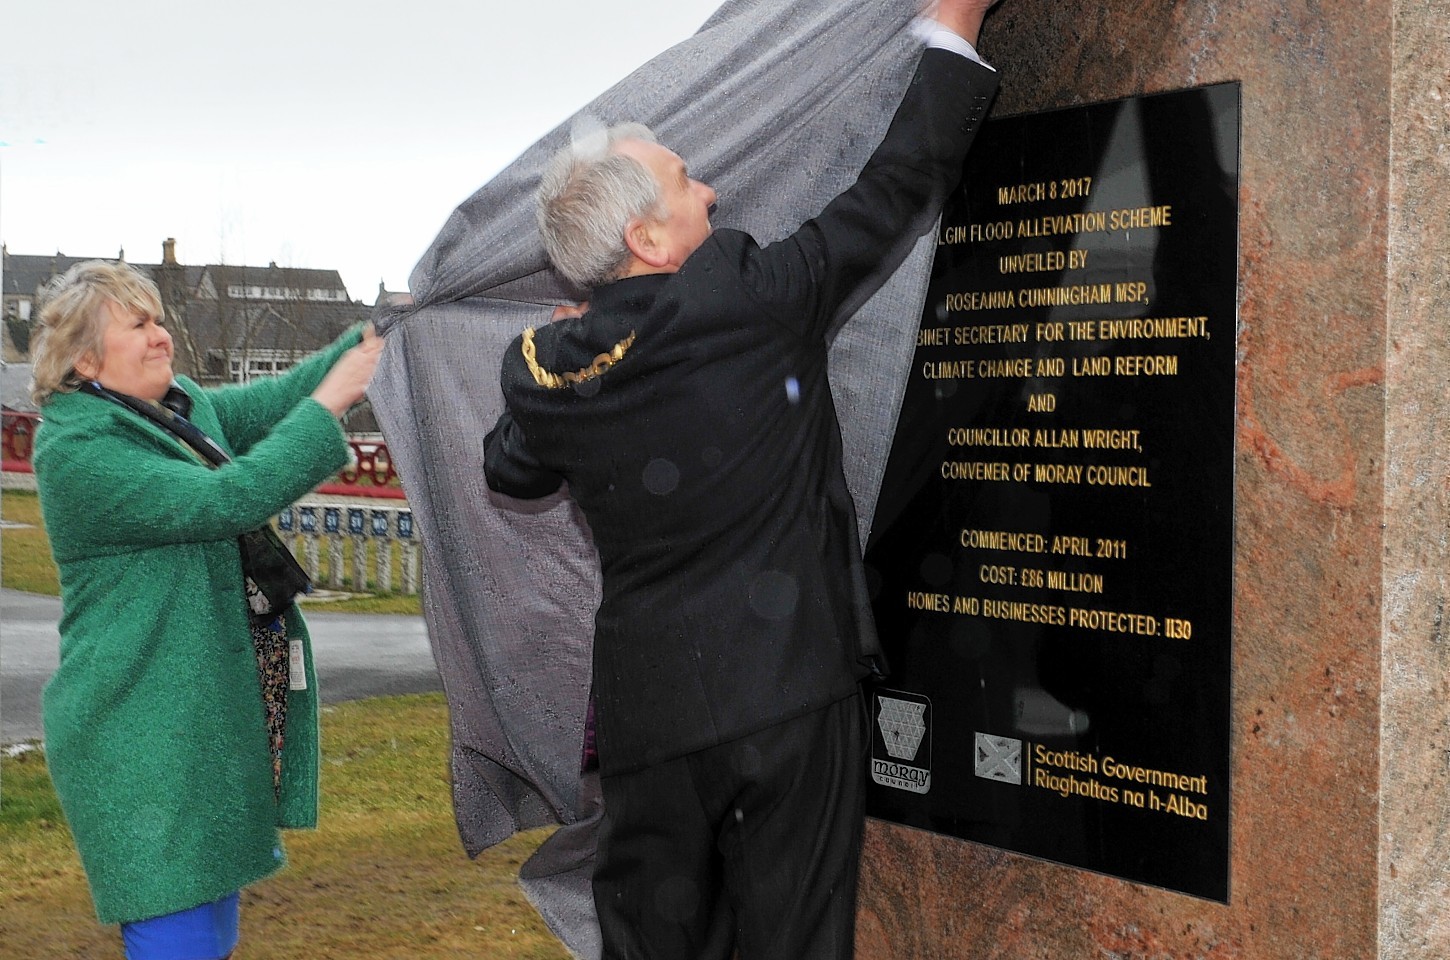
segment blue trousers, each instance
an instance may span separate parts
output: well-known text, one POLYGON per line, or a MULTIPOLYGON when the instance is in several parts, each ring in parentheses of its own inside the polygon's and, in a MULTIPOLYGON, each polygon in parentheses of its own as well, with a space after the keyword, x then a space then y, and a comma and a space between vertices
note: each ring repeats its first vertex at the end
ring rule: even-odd
POLYGON ((127 960, 221 960, 233 951, 238 941, 239 921, 239 891, 217 901, 174 913, 121 925, 127 960))

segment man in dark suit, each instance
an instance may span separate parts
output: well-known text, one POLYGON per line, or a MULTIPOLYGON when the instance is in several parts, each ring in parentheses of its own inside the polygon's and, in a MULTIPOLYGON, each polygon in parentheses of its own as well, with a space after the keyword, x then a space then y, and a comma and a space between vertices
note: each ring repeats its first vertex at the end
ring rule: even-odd
POLYGON ((841 438, 827 379, 827 333, 838 311, 889 252, 930 227, 995 91, 996 78, 971 47, 992 0, 941 0, 918 71, 881 145, 854 184, 789 238, 763 248, 739 231, 710 229, 715 194, 641 126, 616 127, 562 153, 543 177, 539 193, 543 240, 556 269, 592 294, 587 313, 524 333, 505 355, 502 378, 507 410, 486 440, 486 477, 492 490, 516 497, 545 497, 566 482, 589 523, 602 565, 603 597, 595 619, 593 690, 604 813, 593 885, 606 957, 686 960, 843 958, 852 955, 855 893, 869 741, 858 682, 876 666, 876 642, 860 555, 857 520, 841 467, 841 438))

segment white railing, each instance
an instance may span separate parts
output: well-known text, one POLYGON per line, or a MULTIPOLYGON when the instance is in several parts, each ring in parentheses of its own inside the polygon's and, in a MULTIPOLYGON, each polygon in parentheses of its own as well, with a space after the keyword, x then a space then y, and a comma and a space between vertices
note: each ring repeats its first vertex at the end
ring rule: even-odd
POLYGON ((314 582, 320 587, 358 592, 418 594, 420 581, 419 542, 416 536, 412 512, 408 508, 318 504, 291 506, 278 515, 275 525, 281 539, 287 544, 314 582), (395 552, 399 553, 400 585, 395 591, 393 571, 395 552), (321 569, 321 557, 324 543, 327 549, 328 569, 324 579, 321 569))

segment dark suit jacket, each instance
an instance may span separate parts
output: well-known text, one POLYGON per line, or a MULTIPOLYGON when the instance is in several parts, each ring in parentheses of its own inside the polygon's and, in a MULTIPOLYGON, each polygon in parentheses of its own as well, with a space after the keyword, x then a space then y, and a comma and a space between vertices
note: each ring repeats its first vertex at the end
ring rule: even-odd
POLYGON ((594 291, 587 314, 525 335, 505 353, 501 383, 508 408, 486 440, 485 477, 493 490, 517 497, 545 496, 567 481, 590 526, 601 560, 603 596, 596 618, 593 679, 601 773, 622 773, 730 740, 827 705, 853 693, 877 649, 853 506, 842 472, 840 433, 827 379, 827 330, 863 276, 904 239, 929 227, 946 192, 958 181, 965 153, 996 88, 995 73, 958 55, 928 49, 886 136, 856 183, 790 237, 763 249, 741 232, 719 229, 674 273, 627 278, 594 291), (542 386, 539 372, 585 375, 565 386, 542 386))

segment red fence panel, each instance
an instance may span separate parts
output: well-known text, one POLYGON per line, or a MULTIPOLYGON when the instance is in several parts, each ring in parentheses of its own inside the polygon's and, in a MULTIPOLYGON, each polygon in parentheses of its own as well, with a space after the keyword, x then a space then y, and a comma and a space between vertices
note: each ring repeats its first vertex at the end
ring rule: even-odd
MULTIPOLYGON (((380 442, 348 440, 353 455, 352 462, 333 479, 319 486, 318 492, 327 495, 401 500, 406 498, 386 445, 380 442)), ((30 460, 35 432, 40 420, 39 414, 7 411, 3 418, 3 471, 17 473, 34 473, 30 460)))
POLYGON ((30 460, 35 430, 39 420, 39 414, 8 411, 3 414, 3 426, 0 426, 0 437, 3 437, 3 461, 0 466, 6 472, 33 473, 30 460))

